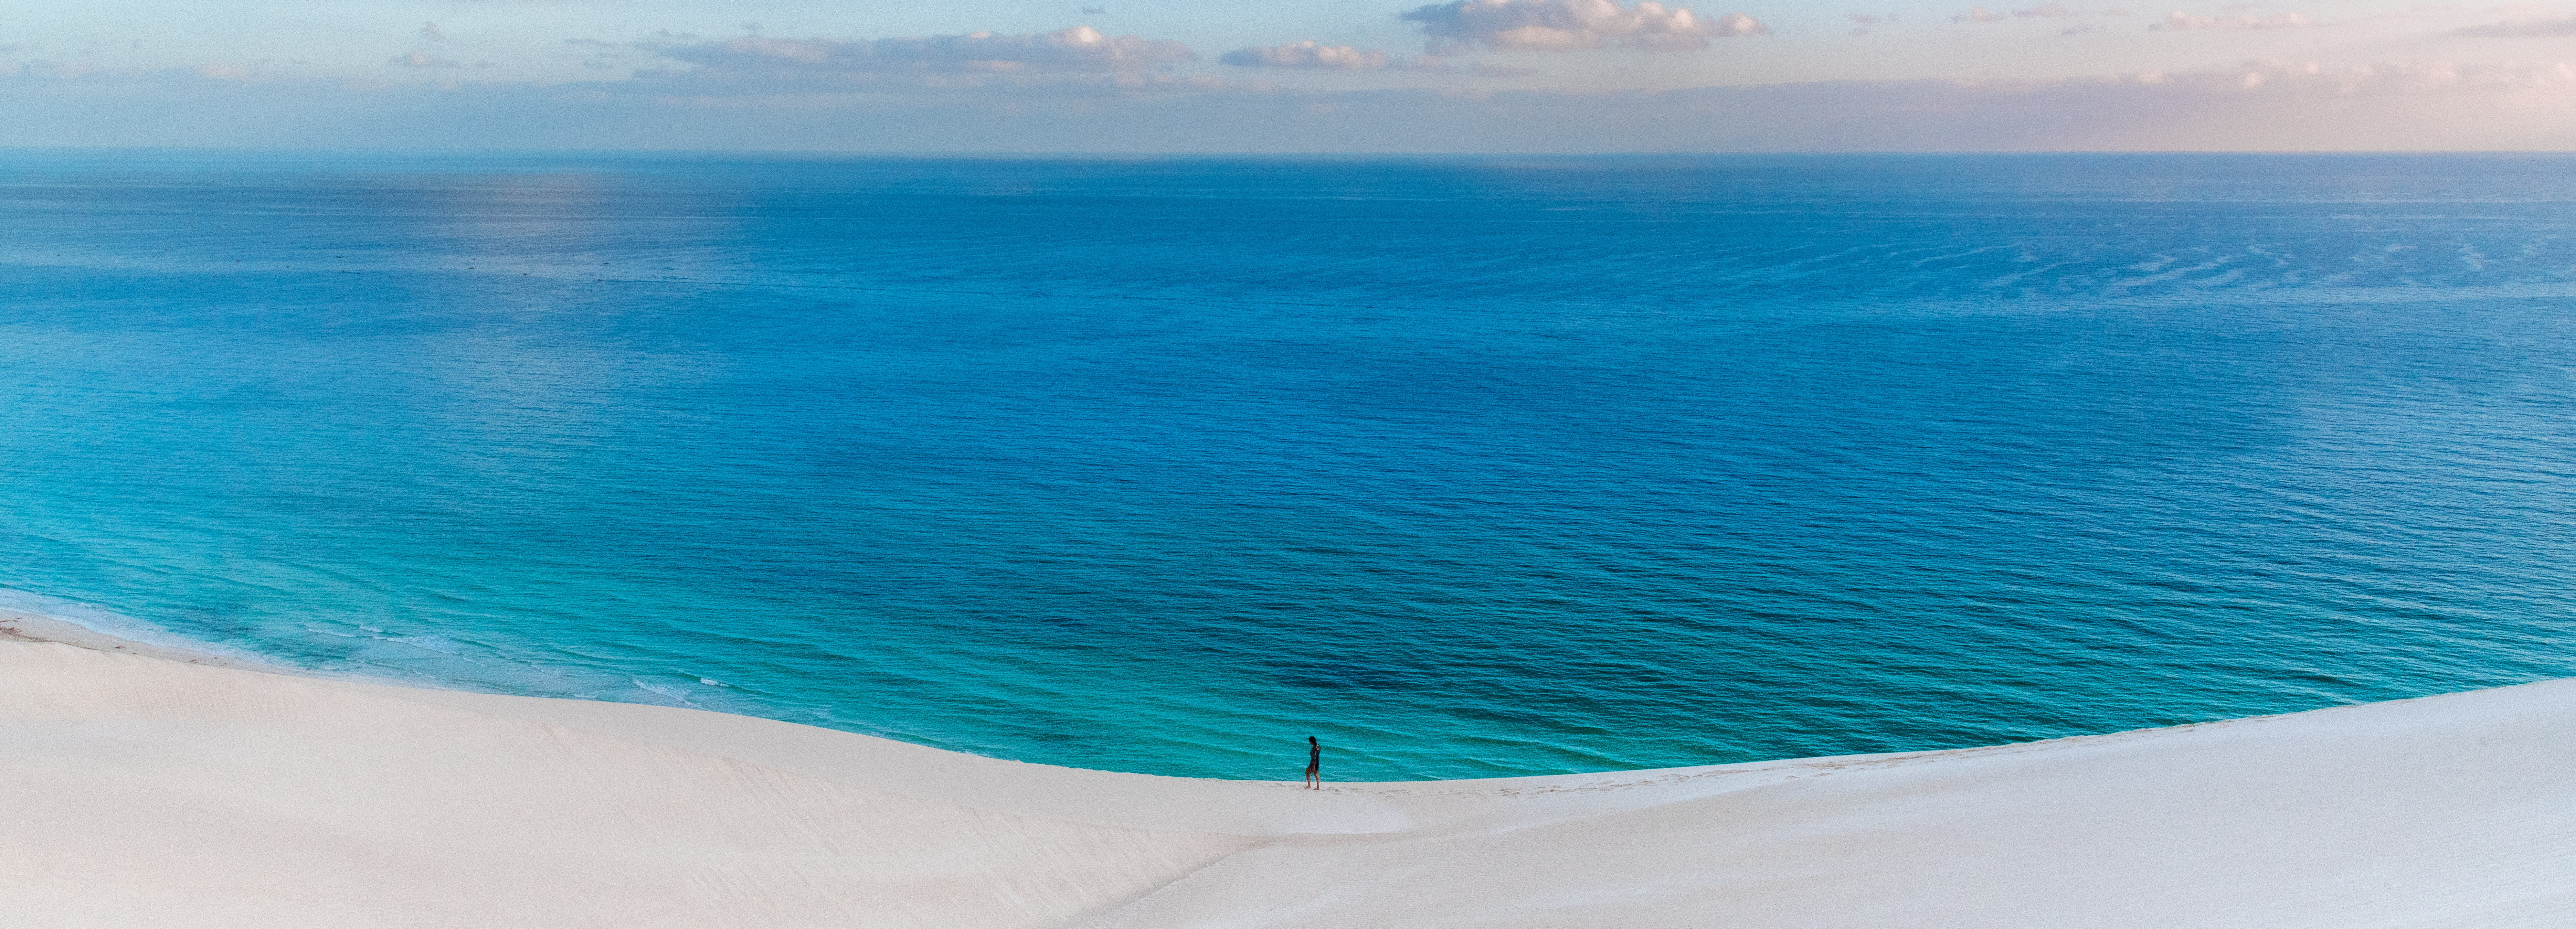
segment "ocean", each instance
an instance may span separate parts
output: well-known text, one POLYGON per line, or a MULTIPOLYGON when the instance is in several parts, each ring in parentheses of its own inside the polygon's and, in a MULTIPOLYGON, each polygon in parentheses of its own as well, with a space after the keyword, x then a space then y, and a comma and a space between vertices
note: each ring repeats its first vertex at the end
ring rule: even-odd
POLYGON ((2576 158, 2553 156, 1800 156, 1572 158, 970 158, 0 150, 0 600, 125 635, 431 687, 705 707, 1034 762, 1184 776, 1296 779, 1313 734, 1336 780, 1496 777, 1972 746, 2311 709, 2576 675, 2576 158))

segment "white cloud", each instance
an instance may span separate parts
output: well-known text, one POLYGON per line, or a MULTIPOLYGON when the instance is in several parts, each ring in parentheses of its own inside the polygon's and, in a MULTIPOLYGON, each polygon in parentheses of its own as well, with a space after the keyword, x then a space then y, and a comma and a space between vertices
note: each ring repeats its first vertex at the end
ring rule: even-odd
POLYGON ((439 58, 414 51, 394 56, 388 59, 387 65, 420 69, 443 68, 455 68, 460 66, 459 62, 454 60, 439 58))
POLYGON ((2576 16, 2567 19, 2505 22, 2463 28, 2455 31, 2451 35, 2464 37, 2497 38, 2550 37, 2576 35, 2576 16))
POLYGON ((1545 51, 1621 47, 1650 51, 1705 49, 1712 38, 1769 34, 1770 28, 1743 13, 1731 13, 1706 21, 1689 9, 1670 9, 1649 0, 1625 8, 1610 0, 1455 0, 1446 4, 1426 5, 1398 15, 1401 20, 1420 23, 1429 39, 1425 51, 1435 55, 1455 55, 1478 47, 1506 51, 1529 50, 1545 51))
POLYGON ((649 46, 658 55, 708 68, 752 73, 917 72, 950 73, 1100 73, 1137 71, 1197 57, 1185 44, 1167 40, 1150 40, 1131 35, 1110 37, 1087 25, 1043 33, 1007 35, 988 32, 870 40, 780 39, 751 36, 693 44, 649 46))
POLYGON ((1952 22, 1971 22, 1988 23, 2004 21, 2010 17, 2003 14, 1993 13, 1981 6, 1971 7, 1967 13, 1952 16, 1952 22))
POLYGON ((2231 16, 2203 17, 2177 11, 2169 14, 2164 21, 2148 28, 2162 30, 2239 30, 2307 27, 2315 24, 2301 14, 2294 12, 2265 17, 2231 16))

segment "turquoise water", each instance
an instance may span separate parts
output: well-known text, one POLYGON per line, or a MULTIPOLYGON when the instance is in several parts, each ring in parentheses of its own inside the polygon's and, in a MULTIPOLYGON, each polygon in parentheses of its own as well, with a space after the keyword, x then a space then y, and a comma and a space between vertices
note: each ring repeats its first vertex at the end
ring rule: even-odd
POLYGON ((498 155, 449 157, 24 151, 0 158, 0 595, 109 628, 339 671, 480 690, 704 706, 1039 762, 1183 775, 1294 779, 1314 733, 1337 779, 1496 776, 1976 745, 2373 701, 2576 674, 2576 462, 2576 159, 2552 157, 1792 157, 1385 160, 870 160, 498 155))

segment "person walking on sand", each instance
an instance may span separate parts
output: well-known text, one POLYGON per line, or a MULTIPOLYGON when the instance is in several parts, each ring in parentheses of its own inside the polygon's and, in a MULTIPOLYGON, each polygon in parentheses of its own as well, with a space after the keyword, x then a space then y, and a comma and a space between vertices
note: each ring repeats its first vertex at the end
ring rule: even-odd
POLYGON ((1320 757, 1321 753, 1320 744, 1315 737, 1309 736, 1310 749, 1309 762, 1305 770, 1305 786, 1309 789, 1320 790, 1320 757))

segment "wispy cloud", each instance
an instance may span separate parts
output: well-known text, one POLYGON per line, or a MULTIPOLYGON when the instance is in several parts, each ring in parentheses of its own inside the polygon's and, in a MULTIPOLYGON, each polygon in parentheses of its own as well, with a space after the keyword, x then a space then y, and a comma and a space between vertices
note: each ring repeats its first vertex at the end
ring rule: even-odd
POLYGON ((431 56, 420 52, 414 51, 393 56, 387 60, 387 65, 418 69, 455 68, 461 66, 458 61, 431 56))
POLYGON ((1559 51, 1613 47, 1653 51, 1695 50, 1709 47, 1711 39, 1768 34, 1770 27, 1740 12, 1705 20, 1689 9, 1670 9, 1650 0, 1623 7, 1612 0, 1454 0, 1450 3, 1427 5, 1399 14, 1401 20, 1420 23, 1427 37, 1426 52, 1435 55, 1457 55, 1480 47, 1500 51, 1559 51))
POLYGON ((651 51, 663 57, 708 68, 742 72, 854 73, 875 72, 986 73, 1100 73, 1137 71, 1197 58, 1193 51, 1178 41, 1146 39, 1132 35, 1111 37, 1087 25, 1041 33, 1010 35, 987 32, 869 40, 783 39, 749 36, 690 44, 647 44, 651 51))
POLYGON ((967 82, 843 86, 832 94, 704 95, 705 85, 677 79, 617 80, 548 87, 506 82, 350 82, 223 66, 119 71, 45 62, 0 65, 0 98, 10 106, 12 138, 25 144, 422 145, 866 150, 1329 151, 2323 150, 2576 148, 2576 67, 2555 63, 2480 66, 2415 64, 2343 68, 2272 61, 2204 71, 2025 80, 1838 81, 1663 91, 1300 90, 1130 72, 1072 74, 1052 83, 967 82))
POLYGON ((2509 38, 2552 37, 2576 35, 2576 16, 2564 19, 2512 21, 2463 28, 2450 33, 2454 36, 2484 38, 2509 38))
POLYGON ((1348 46, 1324 46, 1311 40, 1284 45, 1249 47, 1228 52, 1218 58, 1223 63, 1236 66, 1355 71, 1385 70, 1475 75, 1482 77, 1517 77, 1537 73, 1535 69, 1478 63, 1456 64, 1426 55, 1406 59, 1393 57, 1382 51, 1348 46))
POLYGON ((444 41, 446 37, 436 22, 430 21, 425 22, 419 33, 422 37, 433 42, 444 41))
POLYGON ((2241 30, 2309 27, 2316 24, 2300 13, 2293 12, 2264 17, 2241 16, 2223 16, 2205 17, 2176 11, 2169 14, 2164 21, 2150 26, 2154 30, 2241 30))
MULTIPOLYGON (((1998 12, 1989 10, 1981 6, 1971 7, 1969 11, 1950 17, 1953 23, 1999 23, 2019 19, 2070 19, 2090 15, 2091 11, 2081 8, 2070 7, 2062 3, 2048 3, 2037 6, 1998 12)), ((2101 10, 2101 15, 2124 16, 2130 11, 2122 9, 2101 10)))
POLYGON ((1160 73, 1197 55, 1177 41, 1106 35, 1084 25, 1052 32, 1014 35, 991 33, 879 39, 783 39, 755 36, 688 42, 653 39, 631 43, 633 49, 688 67, 638 68, 625 79, 581 83, 589 92, 680 98, 778 99, 856 93, 895 94, 932 98, 980 95, 984 98, 1199 92, 1223 88, 1227 82, 1214 76, 1160 73))
POLYGON ((1373 49, 1359 49, 1349 45, 1325 46, 1313 41, 1302 41, 1292 44, 1243 48, 1225 53, 1218 59, 1225 64, 1248 67, 1267 67, 1342 70, 1375 70, 1386 69, 1395 64, 1385 52, 1373 49))

